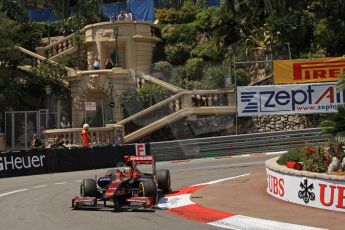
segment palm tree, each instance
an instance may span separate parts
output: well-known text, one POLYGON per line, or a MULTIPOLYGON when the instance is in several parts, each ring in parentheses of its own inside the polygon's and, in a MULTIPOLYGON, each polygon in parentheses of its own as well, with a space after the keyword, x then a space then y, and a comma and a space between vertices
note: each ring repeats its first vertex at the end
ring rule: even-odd
MULTIPOLYGON (((345 106, 343 105, 342 105, 338 107, 338 111, 335 113, 330 114, 326 119, 322 121, 320 125, 323 129, 323 133, 328 134, 330 134, 335 137, 340 136, 342 137, 345 136, 345 106)), ((340 91, 345 90, 345 74, 342 74, 339 78, 337 86, 337 90, 340 91)))

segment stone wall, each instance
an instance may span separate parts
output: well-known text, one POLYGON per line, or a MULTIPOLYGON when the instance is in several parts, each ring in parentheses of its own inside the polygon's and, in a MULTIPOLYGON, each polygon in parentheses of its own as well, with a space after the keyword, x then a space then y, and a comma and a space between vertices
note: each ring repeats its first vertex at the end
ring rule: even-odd
POLYGON ((267 116, 263 116, 253 117, 252 120, 253 124, 252 129, 252 133, 269 132, 287 130, 296 130, 316 127, 319 125, 320 117, 321 116, 315 115, 271 115, 267 116))

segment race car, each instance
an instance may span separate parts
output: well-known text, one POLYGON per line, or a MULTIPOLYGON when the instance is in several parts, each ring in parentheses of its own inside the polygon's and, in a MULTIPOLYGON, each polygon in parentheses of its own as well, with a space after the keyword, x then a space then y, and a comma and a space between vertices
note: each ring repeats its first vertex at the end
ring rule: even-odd
POLYGON ((86 179, 82 180, 80 188, 80 197, 78 196, 72 199, 72 209, 93 208, 112 207, 115 210, 126 209, 152 209, 158 199, 158 191, 168 193, 171 189, 170 171, 166 169, 162 169, 156 170, 156 164, 154 156, 125 156, 126 162, 124 167, 118 167, 107 171, 105 176, 93 179, 86 179), (152 173, 143 173, 137 168, 138 164, 152 164, 152 173), (112 203, 111 207, 106 204, 108 201, 112 203), (98 204, 98 202, 103 202, 102 204, 98 204))

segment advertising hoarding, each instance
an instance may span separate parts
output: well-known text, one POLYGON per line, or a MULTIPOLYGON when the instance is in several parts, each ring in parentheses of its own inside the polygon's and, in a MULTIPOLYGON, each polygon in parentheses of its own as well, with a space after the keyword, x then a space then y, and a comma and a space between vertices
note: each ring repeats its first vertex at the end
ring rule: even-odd
POLYGON ((279 199, 287 201, 294 203, 312 207, 326 209, 336 211, 345 212, 345 181, 325 180, 317 178, 309 178, 300 176, 292 175, 288 175, 278 172, 273 171, 267 168, 266 167, 267 185, 267 193, 279 199))
POLYGON ((338 106, 343 104, 345 100, 345 96, 344 91, 337 92, 335 81, 332 83, 298 84, 288 85, 278 85, 256 86, 246 86, 237 88, 237 108, 238 116, 276 115, 295 114, 331 113, 337 111, 338 106))
POLYGON ((345 68, 345 57, 339 57, 337 58, 327 58, 311 60, 281 60, 273 61, 274 79, 274 84, 300 83, 325 82, 337 81, 338 77, 344 72, 345 68))

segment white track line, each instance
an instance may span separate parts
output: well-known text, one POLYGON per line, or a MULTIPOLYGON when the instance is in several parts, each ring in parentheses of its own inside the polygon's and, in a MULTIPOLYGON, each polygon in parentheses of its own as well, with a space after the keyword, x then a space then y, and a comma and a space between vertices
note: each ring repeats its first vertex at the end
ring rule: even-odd
POLYGON ((22 190, 17 190, 5 193, 1 194, 0 193, 0 197, 1 197, 13 194, 25 191, 29 190, 27 189, 20 189, 22 190))
POLYGON ((35 188, 43 188, 48 186, 46 185, 40 185, 38 186, 33 187, 35 188))
POLYGON ((54 183, 54 185, 60 185, 68 183, 66 182, 56 182, 58 183, 54 183))

